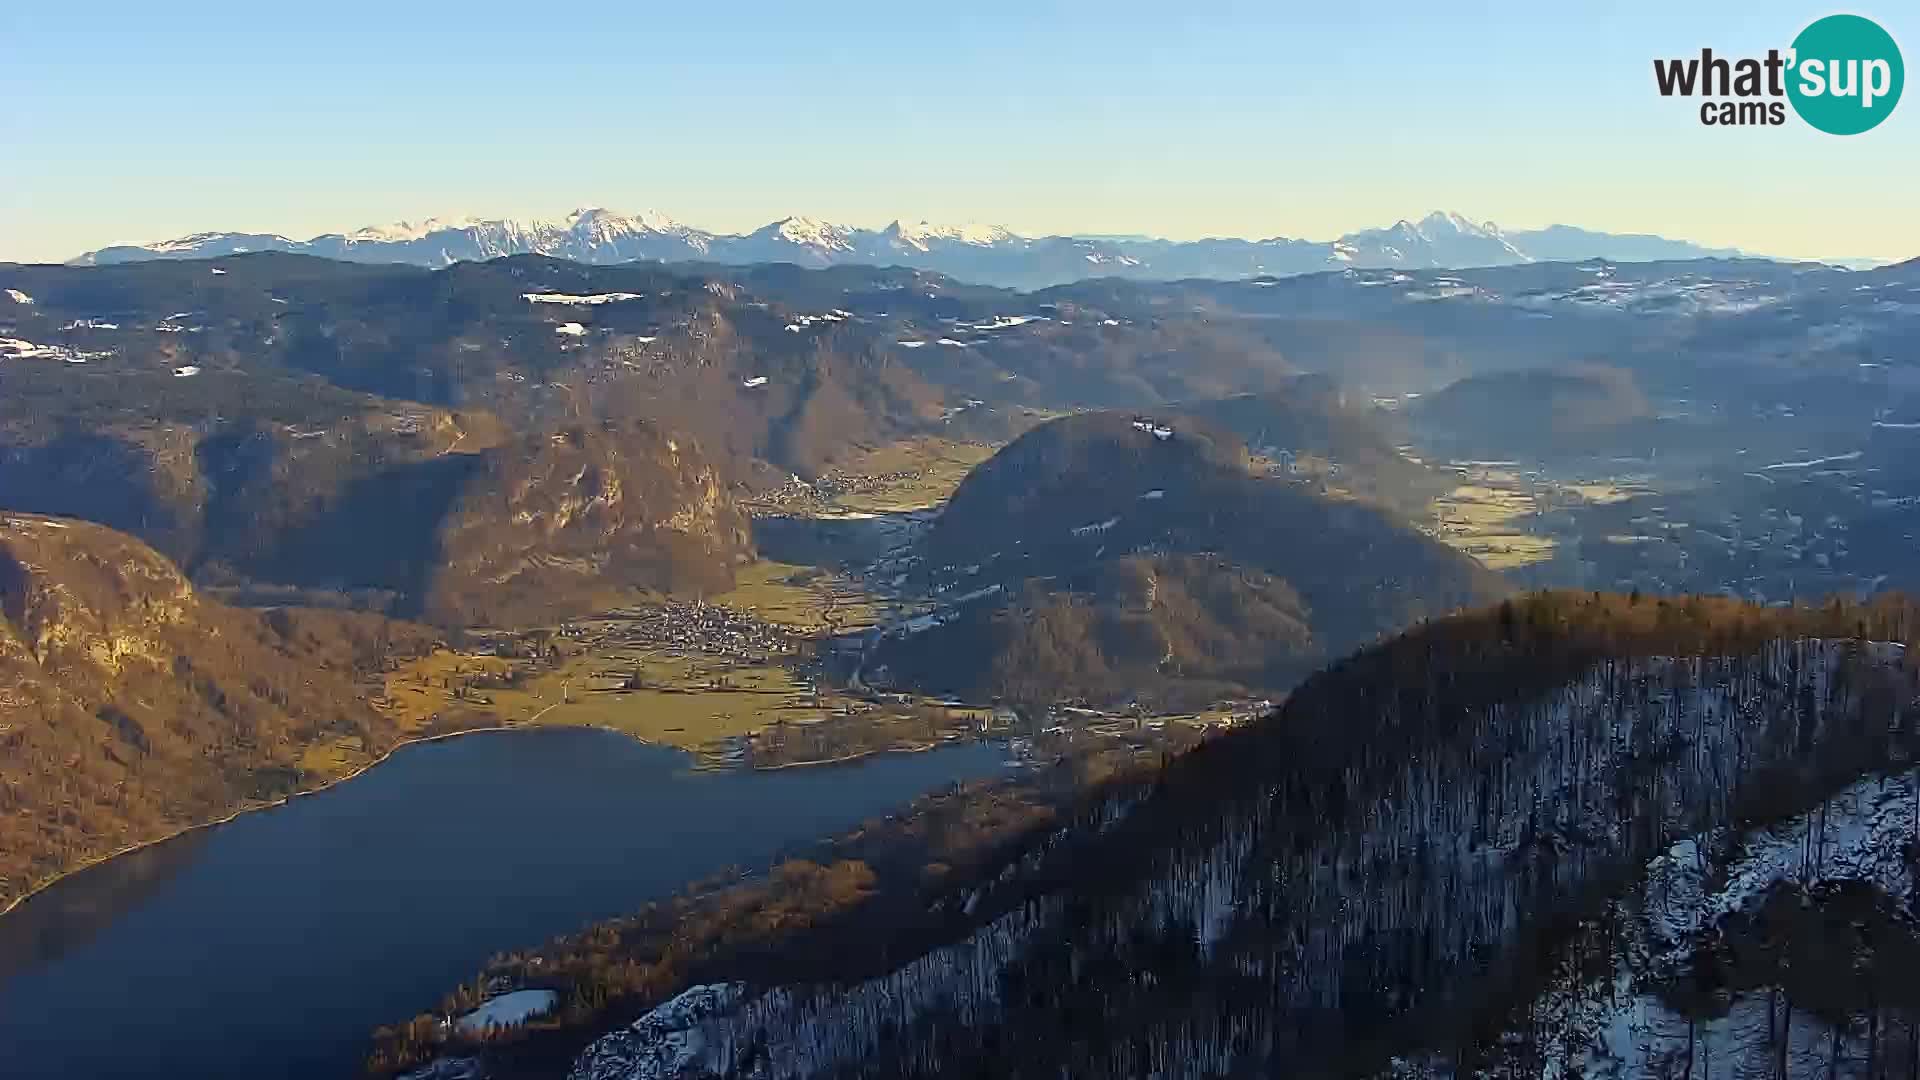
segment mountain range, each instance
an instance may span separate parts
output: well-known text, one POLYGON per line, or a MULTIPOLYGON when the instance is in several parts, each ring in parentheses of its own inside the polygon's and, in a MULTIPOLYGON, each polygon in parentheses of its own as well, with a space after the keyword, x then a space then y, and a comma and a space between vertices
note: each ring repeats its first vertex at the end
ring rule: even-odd
POLYGON ((999 226, 894 222, 878 230, 791 216, 745 234, 721 234, 689 226, 653 211, 630 216, 601 208, 582 208, 559 220, 426 220, 320 235, 304 241, 273 234, 211 231, 153 244, 111 246, 81 254, 73 264, 96 265, 173 258, 204 258, 260 251, 294 252, 362 262, 394 262, 433 266, 531 253, 602 264, 642 260, 740 264, 783 262, 816 268, 845 264, 896 265, 933 270, 970 282, 1029 288, 1106 276, 1153 280, 1286 276, 1348 267, 1423 269, 1510 265, 1541 261, 1603 258, 1620 261, 1730 257, 1742 252, 1643 234, 1613 234, 1560 225, 1512 232, 1447 211, 1346 234, 1334 240, 1210 238, 1190 241, 1110 236, 1021 236, 999 226))
MULTIPOLYGON (((125 845, 308 790, 461 720, 385 712, 399 661, 665 593, 712 598, 756 552, 815 574, 851 564, 777 552, 778 527, 878 531, 891 566, 859 571, 916 600, 855 653, 818 658, 819 685, 933 691, 1055 713, 1025 720, 1101 741, 1055 804, 993 788, 909 847, 768 874, 764 891, 595 927, 480 982, 554 993, 560 1010, 530 1030, 459 1042, 429 1013, 380 1038, 439 1060, 408 1076, 611 1080, 849 1076, 1869 1077, 1920 1073, 1913 837, 1920 836, 1920 613, 1901 601, 1845 599, 1915 582, 1920 261, 1863 272, 1762 260, 1528 262, 1472 269, 1373 268, 1240 281, 1096 279, 1027 293, 963 282, 923 267, 585 263, 533 253, 439 267, 259 252, 125 265, 0 267, 0 900, 125 845), (1595 501, 1546 507, 1578 591, 1519 597, 1444 541, 1450 518, 1415 518, 1430 499, 1573 445, 1595 501), (989 449, 940 508, 828 515, 816 500, 922 459, 871 454, 935 440, 989 449), (1127 705, 1198 711, 1227 697, 1279 701, 1176 756, 1127 705), (1839 597, 1821 606, 1643 595, 1657 588, 1839 597)), ((1379 231, 1365 243, 1398 252, 1453 225, 1462 259, 1526 258, 1525 240, 1448 220, 1379 231)), ((934 249, 995 248, 999 232, 894 230, 934 249)), ((798 226, 776 235, 854 258, 855 231, 798 226)), ((364 233, 359 245, 414 245, 448 230, 436 224, 364 233)))

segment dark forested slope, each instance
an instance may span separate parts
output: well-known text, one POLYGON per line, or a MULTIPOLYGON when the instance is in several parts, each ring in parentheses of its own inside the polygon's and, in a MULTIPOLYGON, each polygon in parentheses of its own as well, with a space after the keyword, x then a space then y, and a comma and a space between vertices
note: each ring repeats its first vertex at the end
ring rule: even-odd
POLYGON ((747 549, 744 524, 724 475, 689 435, 674 436, 649 421, 594 420, 514 435, 489 413, 454 411, 344 391, 316 379, 206 371, 188 379, 136 372, 109 373, 18 364, 0 372, 0 508, 90 519, 141 537, 202 582, 252 592, 289 589, 455 624, 539 620, 575 612, 616 590, 715 591, 731 580, 733 560, 747 549), (476 575, 492 583, 485 604, 474 597, 476 575))
POLYGON ((974 470, 960 486, 925 541, 927 563, 959 572, 975 600, 947 612, 931 627, 889 637, 877 655, 896 680, 964 693, 1034 702, 1070 695, 1105 702, 1141 697, 1168 703, 1282 689, 1337 653, 1414 622, 1498 597, 1505 589, 1489 572, 1375 506, 1253 471, 1248 450, 1236 435, 1201 418, 1177 412, 1087 413, 1055 420, 1031 431, 974 470))
POLYGON ((1630 370, 1595 364, 1581 364, 1552 369, 1534 369, 1483 374, 1466 378, 1418 401, 1412 411, 1414 421, 1436 441, 1472 453, 1537 456, 1604 450, 1611 446, 1630 445, 1630 431, 1654 418, 1652 407, 1630 370))
POLYGON ((1158 706, 1190 707, 1218 700, 1282 691, 1311 669, 1323 652, 1310 612, 1297 591, 1282 578, 1208 555, 1142 555, 1098 561, 1079 571, 1025 583, 1003 604, 973 604, 944 625, 886 641, 877 656, 884 668, 873 677, 985 699, 993 697, 1034 705, 1074 700, 1107 703, 1135 700, 1158 706))
POLYGON ((1240 330, 1176 312, 1142 317, 1047 303, 1035 296, 965 285, 922 271, 852 267, 809 273, 793 267, 589 266, 538 256, 519 256, 437 270, 344 264, 278 252, 198 261, 91 267, 0 266, 0 282, 32 302, 0 301, 0 333, 58 372, 146 373, 186 380, 171 393, 192 395, 209 375, 238 372, 253 377, 315 377, 338 389, 441 409, 492 412, 520 431, 588 418, 647 419, 697 438, 720 463, 744 476, 763 468, 810 477, 858 450, 908 435, 943 432, 956 412, 989 431, 1007 428, 1006 412, 1025 406, 1121 406, 1278 388, 1290 370, 1278 354, 1240 330))
POLYGON ((1374 501, 1413 517, 1445 486, 1431 469, 1410 459, 1398 449, 1406 440, 1398 419, 1323 375, 1299 376, 1279 391, 1181 403, 1177 410, 1232 431, 1255 453, 1291 474, 1319 479, 1326 487, 1374 501))

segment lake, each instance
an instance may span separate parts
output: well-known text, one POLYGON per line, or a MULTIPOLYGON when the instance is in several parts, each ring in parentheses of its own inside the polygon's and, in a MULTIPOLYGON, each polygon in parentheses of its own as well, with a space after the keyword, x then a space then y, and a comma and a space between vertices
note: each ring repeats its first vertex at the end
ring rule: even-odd
POLYGON ((639 908, 697 878, 734 866, 751 869, 951 782, 999 773, 1007 751, 991 744, 959 745, 919 754, 885 755, 841 765, 762 772, 691 772, 687 755, 606 732, 579 729, 481 734, 405 747, 385 763, 338 787, 112 860, 63 880, 0 920, 0 1071, 9 1080, 46 1077, 341 1077, 357 1070, 373 1027, 431 1010, 442 994, 477 972, 489 956, 639 908))

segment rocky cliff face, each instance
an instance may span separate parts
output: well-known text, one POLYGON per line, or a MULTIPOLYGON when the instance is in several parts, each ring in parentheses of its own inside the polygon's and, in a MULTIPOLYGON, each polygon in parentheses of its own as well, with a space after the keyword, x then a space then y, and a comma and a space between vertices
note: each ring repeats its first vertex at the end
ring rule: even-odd
POLYGON ((387 636, 389 624, 371 617, 280 612, 270 619, 199 597, 176 566, 140 541, 89 522, 0 513, 0 905, 74 864, 326 778, 307 769, 303 752, 320 743, 341 743, 360 755, 377 753, 395 737, 391 724, 368 706, 356 684, 356 656, 372 655, 349 640, 360 629, 387 636))
POLYGON ((0 533, 0 611, 6 618, 6 643, 71 690, 108 686, 131 661, 162 663, 168 639, 198 614, 197 599, 182 574, 153 550, 121 534, 75 522, 8 516, 0 533))
POLYGON ((439 530, 440 563, 432 571, 423 602, 429 618, 448 623, 514 624, 548 619, 590 608, 599 600, 633 588, 663 592, 720 592, 731 586, 733 564, 750 550, 746 516, 736 507, 716 469, 683 437, 672 436, 647 423, 576 426, 486 455, 483 465, 465 481, 439 530))

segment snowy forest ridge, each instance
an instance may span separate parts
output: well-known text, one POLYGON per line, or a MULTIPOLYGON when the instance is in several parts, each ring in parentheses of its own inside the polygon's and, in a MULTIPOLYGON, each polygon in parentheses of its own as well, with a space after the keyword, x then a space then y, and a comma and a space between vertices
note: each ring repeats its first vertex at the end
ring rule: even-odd
MULTIPOLYGON (((1235 1075, 1264 1063, 1343 1053, 1310 1018, 1348 1015, 1342 1025, 1465 1005, 1421 976, 1453 969, 1472 983, 1472 958, 1518 949, 1539 913, 1605 881, 1614 897, 1573 939, 1542 957, 1536 1003, 1508 1014, 1532 1022, 1480 1051, 1495 1075, 1659 1075, 1715 1045, 1722 1076, 1771 1061, 1791 1041, 1792 1076, 1821 1075, 1832 1061, 1873 1061, 1866 1014, 1841 1028, 1807 1011, 1779 1020, 1790 1040, 1754 1035, 1773 1026, 1745 1014, 1773 1002, 1766 983, 1730 995, 1731 1018, 1688 1025, 1673 987, 1771 902, 1854 885, 1911 904, 1906 845, 1915 823, 1913 776, 1872 774, 1837 790, 1819 781, 1766 812, 1755 809, 1753 784, 1800 752, 1834 765, 1907 729, 1878 713, 1911 702, 1914 687, 1900 645, 1782 640, 1745 659, 1656 658, 1604 663, 1544 696, 1473 709, 1430 751, 1373 775, 1274 777, 1171 830, 1181 842, 1140 860, 1143 876, 1073 896, 1050 892, 1018 903, 968 937, 882 977, 849 987, 698 986, 593 1044, 576 1063, 571 1080, 651 1080, 690 1076, 930 1075, 1045 1031, 1090 1030, 1087 1042, 1043 1040, 1034 1065, 1061 1066, 1065 1075, 1235 1075), (1141 951, 1169 959, 1118 987, 1101 955, 1139 957, 1141 951), (1475 785, 1449 782, 1458 764, 1509 757, 1475 785), (1209 1000, 1199 988, 1238 980, 1266 990, 1209 1000), (1074 1002, 1103 1001, 1104 1019, 1072 1021, 1074 1002), (1191 1009, 1169 1003, 1184 978, 1198 999, 1191 1009), (1301 797, 1327 813, 1297 825, 1301 797), (1598 987, 1561 980, 1561 972, 1594 973, 1598 987)), ((1456 1043, 1420 1052, 1416 1025, 1376 1048, 1401 1051, 1355 1074, 1440 1077, 1472 1072, 1456 1043)), ((1097 831, 1139 832, 1154 808, 1111 806, 1097 831)))

